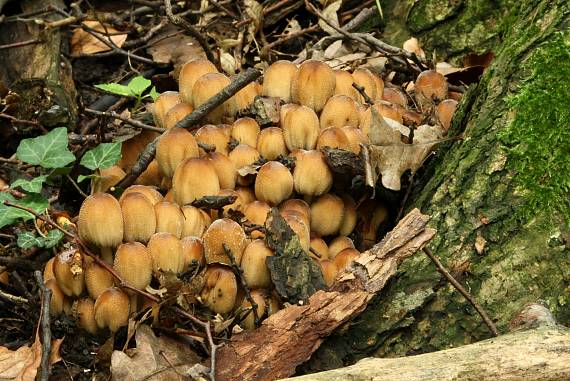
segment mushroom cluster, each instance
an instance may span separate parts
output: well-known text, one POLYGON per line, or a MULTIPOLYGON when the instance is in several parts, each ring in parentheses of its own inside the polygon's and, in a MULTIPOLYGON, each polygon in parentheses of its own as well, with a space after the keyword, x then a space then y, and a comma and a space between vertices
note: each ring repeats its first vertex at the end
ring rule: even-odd
MULTIPOLYGON (((139 153, 155 135, 145 132, 123 144, 122 158, 117 166, 102 171, 91 195, 83 202, 78 219, 78 232, 82 240, 133 287, 143 290, 164 273, 179 275, 199 265, 204 285, 195 299, 214 313, 223 315, 251 310, 251 299, 257 304, 257 317, 261 319, 278 311, 281 303, 273 287, 266 259, 274 254, 265 241, 264 225, 272 208, 276 208, 297 236, 302 248, 320 267, 327 285, 331 286, 339 273, 361 254, 351 238, 357 224, 363 250, 377 241, 377 229, 387 219, 388 209, 379 201, 367 200, 357 207, 355 200, 333 181, 333 174, 322 151, 325 146, 358 154, 368 139, 372 107, 384 118, 408 125, 421 123, 423 107, 429 107, 446 129, 457 102, 448 98, 447 81, 435 70, 422 73, 415 84, 415 97, 420 109, 413 111, 408 106, 409 94, 394 87, 385 86, 381 77, 364 68, 349 71, 334 70, 322 62, 310 60, 298 65, 285 61, 274 62, 265 72, 262 84, 252 83, 210 113, 205 124, 193 132, 175 127, 178 122, 230 83, 230 79, 207 60, 196 60, 183 65, 179 77, 179 92, 164 92, 157 98, 152 108, 156 124, 166 130, 158 142, 154 161, 133 185, 124 190, 119 199, 105 192, 115 185, 133 165, 139 153), (279 98, 283 101, 278 125, 262 127, 251 117, 235 118, 239 111, 247 108, 258 95, 279 98), (191 203, 206 196, 234 196, 235 202, 217 210, 196 207, 191 203), (242 277, 250 291, 250 298, 246 298, 238 277, 242 277), (362 93, 356 90, 353 83, 362 88, 373 104, 366 104, 362 93), (232 262, 242 269, 236 275, 232 262)), ((80 325, 90 333, 106 328, 113 332, 127 323, 129 312, 136 312, 142 304, 136 293, 121 289, 106 270, 89 258, 76 251, 57 257, 46 266, 45 278, 54 295, 51 310, 55 314, 69 311, 72 299, 80 298, 77 307, 80 325)), ((255 328, 253 314, 247 314, 240 324, 246 329, 255 328)))

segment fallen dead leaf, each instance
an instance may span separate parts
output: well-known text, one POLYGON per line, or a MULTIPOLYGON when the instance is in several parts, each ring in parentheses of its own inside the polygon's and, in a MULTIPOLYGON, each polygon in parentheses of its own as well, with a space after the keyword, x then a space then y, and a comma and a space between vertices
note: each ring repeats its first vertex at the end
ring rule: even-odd
POLYGON ((180 66, 189 61, 200 58, 205 58, 205 54, 199 43, 193 38, 184 34, 176 27, 171 25, 164 28, 162 32, 150 40, 147 51, 152 57, 154 62, 161 64, 167 64, 172 63, 177 77, 180 66))
MULTIPOLYGON (((32 346, 23 346, 14 351, 8 349, 4 347, 0 346, 0 380, 5 381, 11 380, 18 381, 34 381, 41 362, 42 352, 42 346, 38 334, 36 334, 36 338, 32 346)), ((62 360, 60 353, 60 348, 64 338, 51 340, 50 363, 52 365, 62 360)))
MULTIPOLYGON (((107 45, 89 33, 80 28, 77 28, 73 30, 71 38, 71 55, 75 57, 85 54, 93 54, 111 50, 107 45)), ((104 34, 106 32, 110 34, 110 38, 113 43, 119 47, 123 45, 127 38, 128 34, 117 34, 119 31, 107 25, 105 27, 97 21, 85 21, 82 23, 90 28, 95 30, 104 34)), ((100 36, 106 39, 108 37, 104 35, 100 36)))
MULTIPOLYGON (((326 7, 322 12, 327 21, 336 26, 339 26, 339 22, 337 13, 340 8, 342 4, 342 0, 338 0, 326 6, 326 7)), ((319 19, 318 23, 321 28, 327 33, 331 35, 336 35, 339 33, 329 25, 323 19, 319 19)))
POLYGON ((113 380, 130 381, 136 381, 185 380, 194 375, 195 369, 194 365, 200 362, 200 358, 184 343, 168 337, 156 337, 150 327, 142 324, 136 331, 136 348, 128 350, 128 354, 120 351, 114 351, 111 360, 111 371, 113 380))

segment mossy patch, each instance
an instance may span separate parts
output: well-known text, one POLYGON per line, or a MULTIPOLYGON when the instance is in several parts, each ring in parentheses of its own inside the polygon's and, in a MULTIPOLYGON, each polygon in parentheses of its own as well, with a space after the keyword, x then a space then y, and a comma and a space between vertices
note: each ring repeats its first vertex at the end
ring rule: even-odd
POLYGON ((516 217, 527 220, 536 214, 537 209, 550 214, 559 211, 568 225, 570 221, 570 94, 567 83, 570 76, 570 45, 561 33, 558 36, 535 50, 524 66, 530 73, 526 80, 522 81, 519 92, 507 99, 510 108, 514 110, 515 116, 511 123, 498 134, 508 153, 507 168, 517 173, 513 181, 520 188, 525 190, 523 196, 526 202, 517 211, 516 217))

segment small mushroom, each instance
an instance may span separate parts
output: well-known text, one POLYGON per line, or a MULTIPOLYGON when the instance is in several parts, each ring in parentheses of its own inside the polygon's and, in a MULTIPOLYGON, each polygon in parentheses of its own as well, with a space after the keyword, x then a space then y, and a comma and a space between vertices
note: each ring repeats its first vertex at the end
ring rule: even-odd
POLYGON ((255 182, 255 194, 257 199, 268 203, 269 205, 276 206, 284 200, 290 197, 293 191, 293 177, 288 169, 282 164, 276 161, 270 161, 261 166, 257 175, 255 182))
POLYGON ((189 158, 181 162, 174 174, 172 185, 175 201, 181 206, 188 204, 195 200, 208 195, 215 195, 219 192, 220 188, 219 180, 214 167, 210 161, 198 158, 189 158))
POLYGON ((202 237, 204 246, 205 256, 207 263, 215 263, 232 264, 223 245, 227 245, 235 259, 236 263, 240 263, 243 252, 247 244, 247 241, 245 233, 240 225, 234 221, 227 218, 223 218, 214 221, 208 228, 202 237))
POLYGON ((324 194, 326 195, 321 196, 311 204, 311 230, 322 236, 332 235, 337 234, 342 224, 344 213, 344 204, 341 198, 331 193, 324 194))
POLYGON ((154 273, 158 274, 162 272, 170 272, 176 274, 182 272, 185 263, 182 249, 182 245, 179 239, 171 233, 154 233, 151 237, 147 245, 148 250, 152 258, 152 266, 154 273))
POLYGON ((168 232, 174 234, 177 238, 181 238, 185 223, 184 215, 179 206, 173 202, 163 201, 155 204, 154 208, 156 217, 156 228, 155 232, 168 232))
POLYGON ((283 131, 284 140, 288 150, 292 151, 296 149, 313 149, 315 148, 318 136, 320 130, 318 117, 311 108, 304 106, 296 106, 298 107, 293 107, 286 112, 281 127, 283 131))
POLYGON ((260 155, 267 160, 275 160, 281 155, 286 156, 288 152, 285 141, 282 129, 277 127, 269 127, 262 130, 259 134, 257 138, 257 143, 256 147, 260 155))
POLYGON ((291 84, 291 97, 293 102, 312 108, 316 112, 320 112, 329 98, 334 94, 336 83, 336 77, 332 69, 325 63, 314 60, 307 60, 302 63, 291 84))
POLYGON ((225 266, 213 264, 215 265, 209 265, 205 274, 205 283, 200 295, 201 299, 207 307, 215 313, 222 314, 226 314, 232 311, 236 302, 237 294, 237 283, 235 275, 231 269, 225 266))
POLYGON ((267 288, 271 286, 271 276, 266 261, 267 257, 272 256, 273 252, 263 240, 254 240, 248 244, 244 250, 241 260, 241 266, 246 283, 249 288, 267 288))
POLYGON ((270 97, 280 97, 285 103, 289 103, 291 100, 291 84, 296 75, 297 75, 298 69, 296 65, 289 61, 282 60, 274 62, 265 72, 264 75, 262 95, 270 97))
POLYGON ((336 127, 341 128, 347 126, 358 127, 359 123, 359 113, 355 101, 351 98, 345 95, 334 95, 326 103, 319 117, 320 125, 321 129, 332 127, 336 127))
POLYGON ((181 68, 178 79, 179 85, 180 96, 183 101, 189 104, 193 105, 193 88, 195 83, 202 75, 210 73, 218 73, 218 71, 214 64, 205 59, 195 59, 197 60, 190 61, 184 64, 181 68))
POLYGON ((150 236, 156 231, 156 218, 153 205, 146 196, 137 192, 132 192, 121 197, 120 203, 124 224, 124 241, 129 242, 133 242, 135 241, 145 243, 149 240, 150 236))
POLYGON ((127 325, 130 307, 129 304, 129 297, 119 289, 114 287, 106 290, 96 299, 94 307, 95 320, 99 329, 103 329, 108 328, 113 334, 121 327, 127 325))

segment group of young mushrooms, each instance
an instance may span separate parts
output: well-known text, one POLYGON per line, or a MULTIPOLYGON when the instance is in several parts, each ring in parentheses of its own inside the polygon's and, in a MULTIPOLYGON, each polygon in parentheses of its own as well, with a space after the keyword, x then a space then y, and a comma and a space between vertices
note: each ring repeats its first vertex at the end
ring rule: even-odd
MULTIPOLYGON (((241 269, 243 278, 257 307, 257 317, 261 319, 278 311, 282 304, 274 289, 265 259, 274 254, 266 243, 263 227, 272 208, 276 208, 298 237, 301 247, 320 267, 327 286, 333 285, 336 275, 377 240, 376 231, 388 214, 386 207, 377 201, 369 201, 357 206, 352 197, 336 187, 321 148, 330 147, 358 153, 367 142, 373 108, 382 116, 407 125, 420 124, 425 115, 408 107, 411 96, 395 87, 385 86, 380 76, 363 67, 352 71, 334 70, 325 63, 311 60, 298 65, 287 61, 277 61, 265 71, 262 84, 251 83, 209 114, 205 125, 192 132, 174 125, 231 82, 208 61, 200 59, 184 64, 179 73, 179 92, 168 91, 160 95, 151 107, 156 124, 166 130, 158 142, 155 159, 134 185, 127 188, 118 199, 106 192, 119 182, 132 167, 143 148, 158 135, 154 132, 145 131, 123 144, 121 161, 115 166, 101 171, 92 185, 92 194, 83 201, 77 221, 77 231, 82 241, 112 267, 125 282, 142 291, 156 285, 163 274, 179 275, 199 265, 204 286, 195 296, 196 303, 226 317, 236 311, 247 312, 251 306, 232 267, 232 259, 241 269), (260 127, 256 120, 248 117, 235 119, 238 112, 247 109, 257 95, 280 98, 285 104, 281 107, 279 125, 260 127), (203 196, 235 196, 235 202, 217 211, 190 205, 203 196), (357 248, 350 237, 357 225, 362 239, 357 248), (362 87, 370 105, 352 83, 362 87)), ((70 313, 73 301, 80 326, 92 334, 106 328, 113 332, 127 324, 129 315, 153 304, 133 291, 122 289, 107 270, 89 257, 76 250, 69 250, 58 255, 46 264, 45 283, 53 292, 51 310, 53 314, 70 313)), ((457 101, 448 98, 447 82, 437 71, 426 71, 419 76, 414 89, 416 100, 427 97, 437 105, 432 114, 447 129, 457 101)), ((255 328, 253 314, 249 312, 240 324, 245 329, 255 328)))

